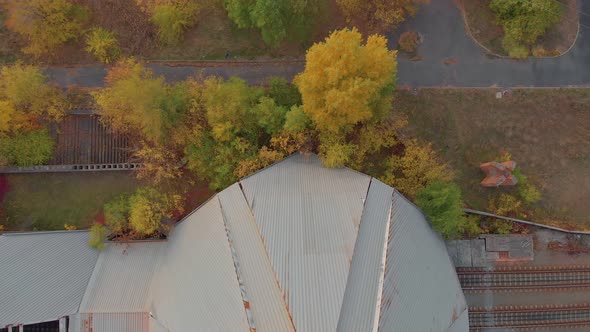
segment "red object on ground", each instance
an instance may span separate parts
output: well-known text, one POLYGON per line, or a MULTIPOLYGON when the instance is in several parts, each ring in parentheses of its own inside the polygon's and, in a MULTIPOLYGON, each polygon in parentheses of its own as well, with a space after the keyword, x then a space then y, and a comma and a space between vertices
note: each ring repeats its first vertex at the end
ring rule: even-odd
POLYGON ((500 163, 493 161, 495 162, 490 162, 481 164, 480 167, 486 174, 486 178, 480 184, 487 187, 512 186, 517 184, 517 179, 512 173, 516 166, 516 163, 513 161, 509 161, 500 163))

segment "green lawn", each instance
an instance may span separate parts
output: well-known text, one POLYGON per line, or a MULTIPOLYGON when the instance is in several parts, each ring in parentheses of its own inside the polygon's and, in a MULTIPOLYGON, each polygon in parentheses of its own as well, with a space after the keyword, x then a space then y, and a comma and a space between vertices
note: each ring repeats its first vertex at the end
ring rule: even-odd
POLYGON ((129 172, 85 172, 83 173, 54 173, 36 174, 6 175, 10 189, 1 205, 2 211, 0 222, 9 230, 49 230, 64 229, 64 224, 75 225, 79 228, 85 228, 89 226, 100 212, 102 207, 105 202, 122 193, 134 191, 140 184, 129 172))

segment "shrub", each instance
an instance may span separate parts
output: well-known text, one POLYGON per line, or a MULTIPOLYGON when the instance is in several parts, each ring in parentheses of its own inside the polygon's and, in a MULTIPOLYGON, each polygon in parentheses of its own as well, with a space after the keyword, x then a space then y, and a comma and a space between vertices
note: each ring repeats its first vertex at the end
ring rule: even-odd
POLYGON ((491 199, 489 203, 489 210, 493 213, 498 215, 505 216, 514 217, 519 215, 522 203, 518 198, 510 194, 502 193, 499 197, 491 199))
POLYGON ((408 53, 415 53, 417 49, 417 47, 419 43, 419 34, 414 31, 408 31, 403 33, 402 33, 398 41, 400 49, 408 53))
POLYGON ((54 141, 49 135, 47 129, 44 129, 22 134, 17 134, 12 137, 7 137, 0 139, 0 155, 3 156, 3 163, 16 165, 17 166, 25 166, 40 165, 45 163, 51 159, 54 146, 54 141))
POLYGON ((100 61, 108 64, 116 60, 119 56, 121 52, 116 38, 112 32, 100 27, 92 29, 89 34, 86 41, 87 45, 86 50, 94 55, 100 61))
POLYGON ((104 209, 105 223, 111 233, 121 233, 127 229, 127 222, 129 214, 129 199, 126 195, 122 195, 109 202, 104 205, 104 209))
POLYGON ((470 215, 470 216, 462 218, 458 226, 460 233, 470 238, 478 236, 484 232, 480 225, 480 221, 478 216, 474 215, 470 215))
POLYGON ((162 222, 164 218, 171 218, 174 211, 181 210, 181 199, 179 195, 167 195, 152 187, 145 187, 137 190, 129 199, 129 227, 140 236, 150 236, 161 230, 165 229, 165 225, 162 222))
POLYGON ((107 235, 107 231, 104 225, 96 223, 91 227, 89 237, 89 243, 90 247, 100 250, 104 250, 105 246, 103 242, 107 235))
POLYGON ((170 45, 178 44, 180 42, 183 32, 189 27, 195 24, 199 8, 199 6, 194 2, 189 1, 182 3, 159 5, 155 6, 152 18, 152 22, 157 26, 159 39, 162 43, 170 45))
POLYGON ((517 189, 518 187, 519 196, 528 204, 533 204, 537 202, 541 198, 541 194, 533 184, 529 182, 528 177, 523 174, 519 169, 512 172, 518 180, 517 189))
POLYGON ((455 183, 444 182, 439 180, 432 183, 419 191, 416 197, 416 203, 422 210, 428 218, 434 230, 440 233, 444 238, 448 239, 457 238, 466 227, 473 227, 473 225, 469 225, 469 221, 464 221, 465 217, 462 210, 462 202, 460 188, 455 183))

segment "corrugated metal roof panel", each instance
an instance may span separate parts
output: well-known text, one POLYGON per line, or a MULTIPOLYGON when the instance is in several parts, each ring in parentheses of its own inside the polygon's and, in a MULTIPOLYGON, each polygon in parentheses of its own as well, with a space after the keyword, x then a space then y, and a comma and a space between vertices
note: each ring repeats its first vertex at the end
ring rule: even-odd
POLYGON ((218 199, 212 199, 188 217, 174 229, 169 238, 165 257, 156 275, 153 285, 153 315, 164 326, 171 331, 248 331, 249 327, 224 224, 218 199))
POLYGON ((77 311, 98 257, 98 252, 88 246, 88 232, 81 231, 71 232, 51 232, 2 235, 0 241, 0 326, 16 323, 34 323, 51 320, 55 320, 62 316, 70 315, 77 311))
POLYGON ((465 309, 449 328, 446 332, 468 332, 469 330, 469 326, 468 309, 465 309))
POLYGON ((370 185, 361 220, 352 260, 343 302, 338 324, 338 331, 375 331, 378 324, 378 307, 380 303, 384 273, 385 254, 387 235, 390 219, 393 189, 374 178, 370 185))
POLYGON ((101 252, 81 304, 79 312, 84 313, 91 313, 144 312, 149 311, 149 291, 153 276, 165 251, 166 242, 141 242, 126 244, 111 243, 101 252))
POLYGON ((256 331, 294 331, 293 326, 284 300, 261 237, 249 207, 241 190, 239 184, 235 184, 218 194, 223 214, 229 233, 233 247, 236 253, 240 277, 243 283, 253 316, 253 320, 256 331))
POLYGON ((150 332, 150 317, 149 313, 128 313, 118 312, 116 313, 81 313, 76 315, 75 319, 79 321, 79 325, 76 325, 77 330, 69 329, 73 332, 150 332))
POLYGON ((336 329, 364 201, 367 193, 370 177, 348 169, 328 169, 323 167, 317 156, 293 155, 283 161, 242 180, 241 183, 268 252, 274 270, 292 315, 295 328, 302 331, 331 331, 336 329))
POLYGON ((444 243, 441 237, 434 232, 418 208, 417 208, 400 194, 396 192, 393 198, 392 218, 387 252, 386 267, 379 330, 384 331, 446 331, 457 317, 466 309, 466 303, 453 265, 449 257, 444 243))

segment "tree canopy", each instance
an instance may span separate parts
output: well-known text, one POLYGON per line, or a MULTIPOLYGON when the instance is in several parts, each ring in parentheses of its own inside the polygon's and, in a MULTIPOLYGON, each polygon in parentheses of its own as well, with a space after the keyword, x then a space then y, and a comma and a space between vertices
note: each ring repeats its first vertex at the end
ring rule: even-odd
POLYGON ((66 0, 21 0, 17 1, 9 1, 7 6, 8 12, 8 17, 6 23, 7 27, 26 37, 30 44, 22 51, 37 56, 44 54, 50 53, 58 47, 69 40, 77 38, 81 34, 83 22, 86 20, 88 14, 86 8, 82 6, 74 4, 66 0))
POLYGON ((440 233, 446 238, 451 239, 457 237, 463 229, 462 225, 465 225, 464 214, 462 208, 462 202, 460 189, 456 184, 438 180, 432 183, 419 191, 416 197, 416 203, 423 211, 428 218, 434 230, 440 233))
POLYGON ((325 2, 320 0, 225 0, 225 7, 230 18, 240 28, 256 28, 260 30, 263 39, 266 44, 271 46, 275 46, 285 39, 302 41, 307 36, 315 18, 319 14, 325 2))
POLYGON ((197 16, 201 8, 200 8, 198 3, 188 0, 181 1, 170 1, 157 5, 153 8, 152 21, 156 26, 158 30, 158 36, 161 42, 165 44, 172 45, 179 43, 185 30, 189 27, 196 24, 197 16))
POLYGON ((108 64, 116 60, 120 56, 121 51, 118 45, 118 42, 113 32, 112 32, 100 27, 96 27, 91 30, 86 40, 87 45, 86 50, 94 55, 100 61, 108 64))
POLYGON ((183 99, 182 82, 180 88, 168 87, 162 77, 157 77, 140 63, 132 59, 126 59, 119 62, 109 70, 106 79, 107 87, 93 93, 94 98, 100 109, 102 120, 109 124, 116 130, 127 133, 141 133, 141 137, 149 141, 155 142, 163 138, 165 133, 173 124, 178 113, 183 112, 186 105, 183 99))
POLYGON ((401 23, 409 16, 413 16, 416 12, 421 4, 427 3, 431 0, 337 0, 338 5, 347 17, 350 22, 355 19, 359 19, 367 22, 374 27, 382 29, 396 27, 401 23))
POLYGON ((382 118, 391 109, 392 95, 397 71, 396 52, 387 50, 387 41, 384 37, 375 35, 369 36, 365 45, 362 44, 362 35, 355 29, 344 29, 332 33, 324 42, 316 44, 309 49, 306 55, 306 64, 304 72, 298 75, 294 81, 301 93, 303 102, 303 109, 314 122, 318 129, 322 131, 339 132, 349 132, 357 123, 382 118))
POLYGON ((512 57, 525 57, 529 55, 530 46, 536 42, 550 27, 559 22, 562 13, 562 9, 559 3, 554 0, 492 0, 489 7, 496 13, 499 24, 503 26, 505 35, 503 41, 503 47, 512 57))

